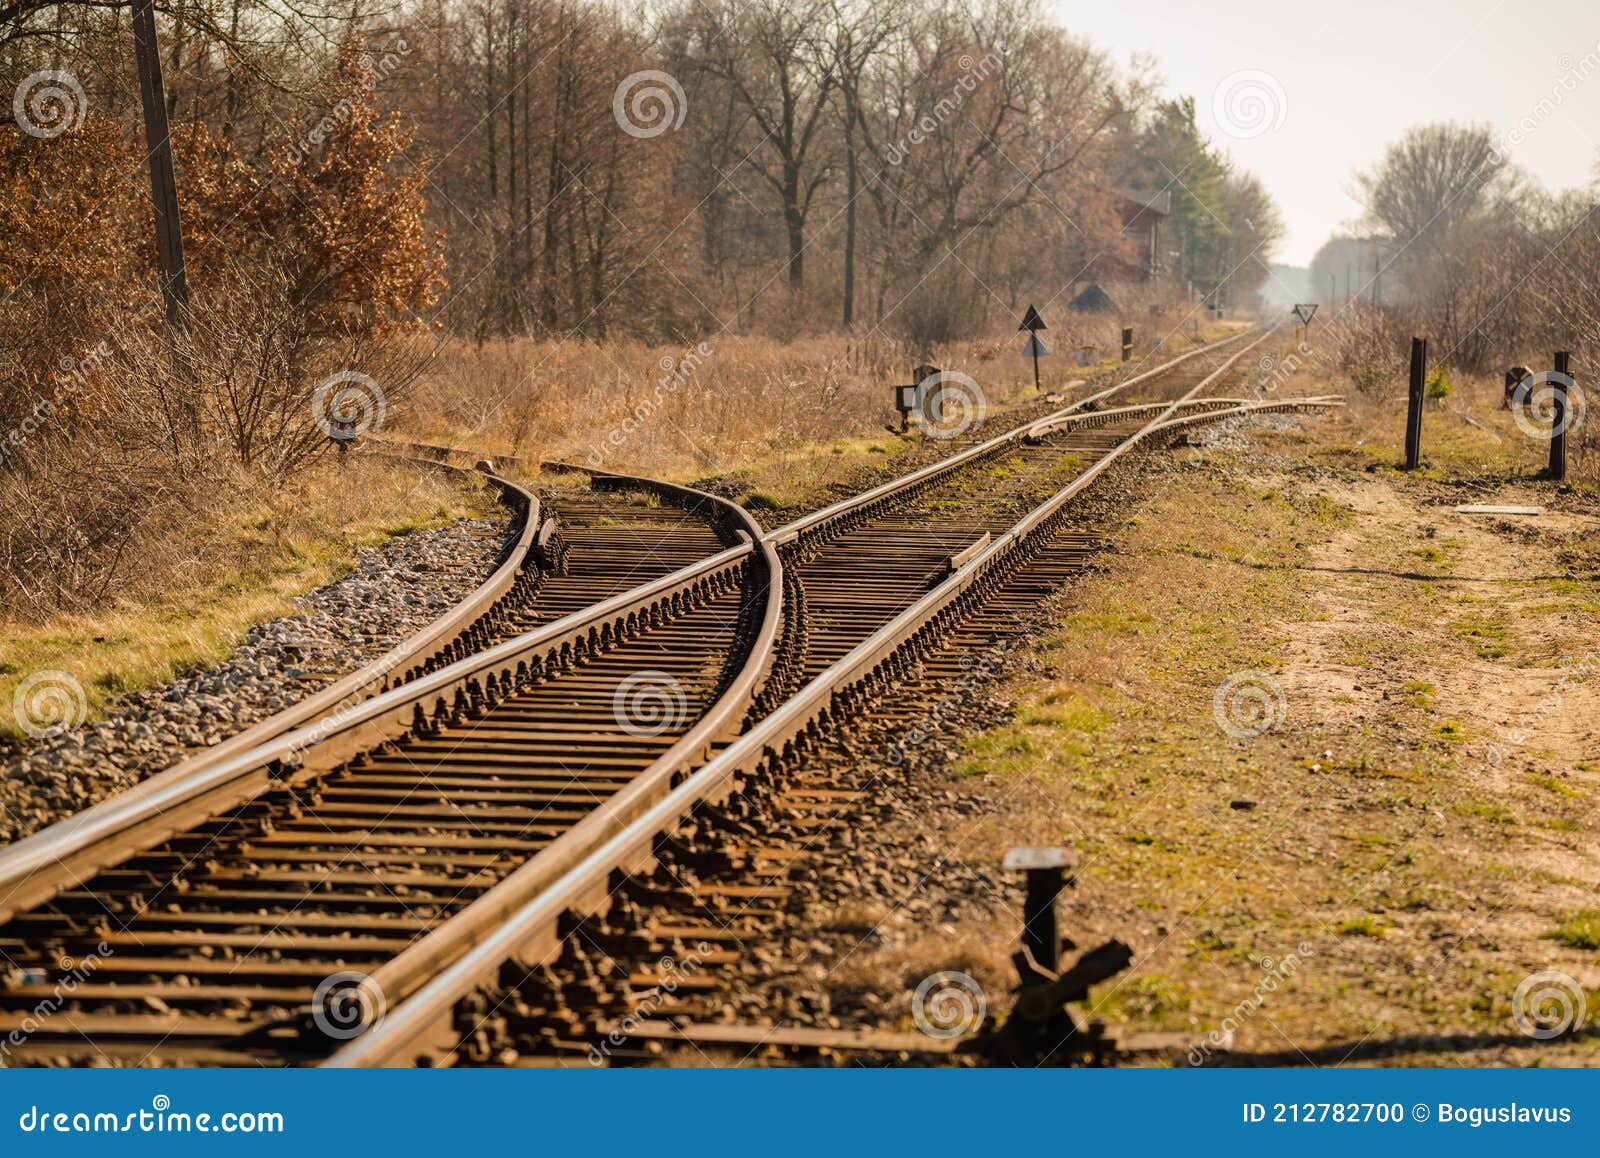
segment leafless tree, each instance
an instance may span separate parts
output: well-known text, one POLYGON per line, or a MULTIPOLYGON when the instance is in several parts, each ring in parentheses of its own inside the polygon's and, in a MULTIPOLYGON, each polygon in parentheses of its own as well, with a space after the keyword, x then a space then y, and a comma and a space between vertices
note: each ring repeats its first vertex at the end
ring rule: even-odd
POLYGON ((1456 227, 1494 209, 1506 197, 1512 176, 1507 160, 1499 150, 1489 126, 1442 123, 1415 128, 1390 147, 1375 168, 1357 176, 1357 185, 1368 223, 1391 238, 1401 249, 1414 251, 1419 261, 1436 257, 1456 227))
POLYGON ((839 80, 832 33, 835 10, 831 0, 696 0, 692 12, 699 68, 726 84, 748 115, 758 136, 748 162, 779 197, 787 247, 787 274, 790 290, 797 293, 804 288, 805 226, 817 192, 831 175, 834 161, 824 130, 830 98, 839 80))

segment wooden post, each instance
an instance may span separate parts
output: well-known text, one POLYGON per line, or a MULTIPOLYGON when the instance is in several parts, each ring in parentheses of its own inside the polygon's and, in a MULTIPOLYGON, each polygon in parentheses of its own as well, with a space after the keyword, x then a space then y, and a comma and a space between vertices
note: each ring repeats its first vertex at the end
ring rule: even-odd
POLYGON ((1405 445, 1406 469, 1415 470, 1420 466, 1421 429, 1427 354, 1427 339, 1414 337, 1411 346, 1407 425, 1405 445))
POLYGON ((179 210, 170 144, 163 79, 157 43, 152 0, 132 0, 132 18, 135 51, 140 87, 163 297, 168 324, 176 329, 184 327, 188 295, 179 210))
POLYGON ((1122 361, 1127 362, 1132 358, 1134 340, 1132 327, 1122 327, 1121 342, 1122 361))
POLYGON ((1568 385, 1570 381, 1570 352, 1563 351, 1555 354, 1552 384, 1553 409, 1548 471, 1549 477, 1556 481, 1564 481, 1566 474, 1566 435, 1568 399, 1568 385))

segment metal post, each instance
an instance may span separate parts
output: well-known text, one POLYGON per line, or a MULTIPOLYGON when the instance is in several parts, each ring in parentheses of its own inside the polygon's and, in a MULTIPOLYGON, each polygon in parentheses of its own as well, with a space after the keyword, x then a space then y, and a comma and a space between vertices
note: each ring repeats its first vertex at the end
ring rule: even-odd
POLYGON ((1057 973, 1060 966, 1060 937, 1056 901, 1063 884, 1063 869, 1058 866, 1033 869, 1027 873, 1024 919, 1023 942, 1038 966, 1057 973))
POLYGON ((943 381, 938 377, 941 372, 938 366, 925 364, 914 367, 913 380, 917 384, 916 399, 919 409, 919 421, 928 426, 935 426, 943 421, 942 393, 943 381))
POLYGON ((1407 422, 1405 447, 1406 469, 1414 470, 1420 466, 1420 451, 1422 412, 1427 354, 1427 339, 1414 337, 1411 348, 1407 422))
POLYGON ((1552 387, 1553 400, 1552 431, 1548 471, 1549 477, 1556 481, 1564 481, 1566 474, 1566 439, 1565 435, 1567 422, 1568 386, 1570 379, 1570 352, 1562 351, 1555 354, 1552 387))
POLYGON ((169 326, 182 329, 189 297, 161 66, 157 43, 152 0, 132 0, 132 23, 143 114, 163 297, 169 326))
POLYGON ((1126 362, 1132 358, 1134 340, 1132 327, 1123 327, 1121 336, 1122 340, 1122 361, 1126 362))
POLYGON ((1062 946, 1057 909, 1057 898, 1065 882, 1065 871, 1071 862, 1067 850, 1059 848, 1016 848, 1008 851, 1003 861, 1005 869, 1026 872, 1026 891, 1024 905, 1022 943, 1033 963, 1053 975, 1059 973, 1062 946))

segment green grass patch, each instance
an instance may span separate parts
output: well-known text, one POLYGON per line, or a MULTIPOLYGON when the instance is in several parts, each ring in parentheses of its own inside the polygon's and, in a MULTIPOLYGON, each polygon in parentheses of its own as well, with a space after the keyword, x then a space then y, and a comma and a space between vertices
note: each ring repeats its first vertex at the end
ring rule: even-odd
POLYGON ((1090 734, 1100 731, 1112 720, 1110 714, 1085 700, 1073 691, 1055 690, 1019 707, 1016 714, 1018 721, 1023 724, 1069 729, 1090 734))
MULTIPOLYGON (((422 515, 407 516, 381 524, 346 527, 339 539, 296 534, 283 534, 259 561, 228 577, 196 589, 174 590, 158 601, 115 606, 94 615, 66 616, 39 626, 8 624, 0 634, 0 703, 11 704, 17 683, 38 671, 63 671, 83 689, 89 722, 102 717, 107 702, 119 694, 154 686, 221 661, 244 642, 253 626, 297 612, 293 598, 349 574, 356 549, 378 547, 389 540, 441 525, 453 518, 475 513, 464 505, 446 503, 422 515)), ((0 712, 0 748, 28 739, 12 712, 0 712)), ((258 518, 239 522, 237 537, 273 537, 258 518)))
POLYGON ((1587 950, 1600 949, 1600 910, 1583 909, 1575 912, 1563 920, 1548 936, 1569 947, 1587 950))
POLYGON ((1575 797, 1583 795, 1581 791, 1552 776, 1529 773, 1525 778, 1531 783, 1557 795, 1568 797, 1575 797))
POLYGON ((1513 825, 1518 823, 1517 817, 1510 810, 1499 804, 1476 802, 1457 802, 1450 807, 1460 815, 1494 824, 1513 825))

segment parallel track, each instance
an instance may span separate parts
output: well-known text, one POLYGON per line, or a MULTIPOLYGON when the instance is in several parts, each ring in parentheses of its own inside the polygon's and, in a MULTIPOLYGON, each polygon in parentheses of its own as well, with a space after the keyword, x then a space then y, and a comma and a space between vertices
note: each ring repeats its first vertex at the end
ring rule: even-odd
MULTIPOLYGON (((1028 560, 1038 585, 1057 581, 1092 547, 1058 528, 1062 507, 1111 460, 1166 423, 1220 417, 1223 409, 1182 417, 1184 406, 1087 412, 1080 402, 1053 417, 966 449, 948 461, 766 535, 740 510, 718 506, 722 553, 668 574, 674 554, 659 556, 646 586, 580 606, 636 554, 604 558, 606 516, 589 516, 594 573, 571 569, 579 513, 550 546, 569 574, 544 577, 537 623, 519 615, 519 634, 359 705, 313 735, 288 734, 218 766, 204 792, 186 803, 209 810, 161 844, 131 823, 143 850, 83 883, 36 871, 59 894, 0 925, 0 947, 20 968, 0 997, 0 1028, 7 1028, 53 988, 61 954, 97 960, 93 978, 74 992, 72 1018, 53 1019, 30 1039, 21 1056, 42 1059, 229 1063, 316 1061, 341 1041, 346 1016, 361 1034, 334 1059, 340 1064, 394 1063, 450 1051, 454 1005, 511 957, 526 964, 558 954, 560 915, 604 908, 613 873, 651 862, 657 840, 750 774, 775 767, 787 745, 827 721, 883 663, 895 664, 981 598, 1019 598, 1001 579, 1028 560)), ((1190 394, 1216 380, 1211 374, 1175 389, 1190 394)))

